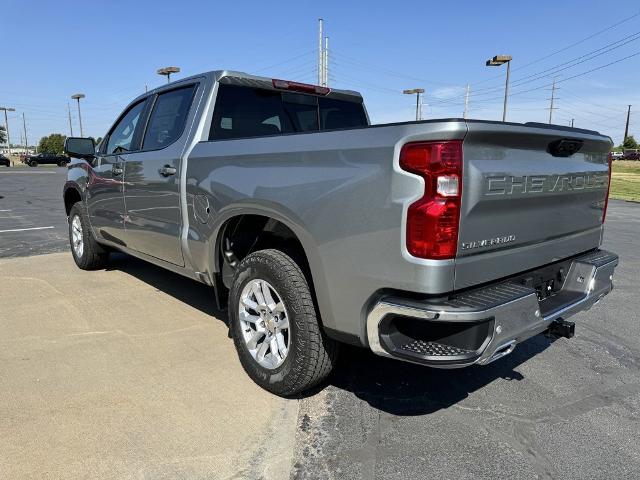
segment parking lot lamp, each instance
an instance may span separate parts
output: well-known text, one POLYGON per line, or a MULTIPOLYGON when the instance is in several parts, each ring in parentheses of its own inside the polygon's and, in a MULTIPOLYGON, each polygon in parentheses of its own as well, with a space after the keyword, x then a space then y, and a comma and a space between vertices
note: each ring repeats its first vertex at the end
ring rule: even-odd
POLYGON ((422 119, 421 110, 421 101, 420 103, 421 95, 426 91, 422 88, 415 88, 413 89, 403 90, 403 94, 412 95, 410 94, 415 94, 417 95, 416 100, 416 121, 420 120, 422 119))
POLYGON ((170 83, 170 75, 173 73, 177 73, 181 72, 179 67, 169 66, 171 67, 166 67, 158 69, 157 72, 159 75, 166 76, 167 78, 167 83, 170 83))
POLYGON ((11 147, 9 129, 7 111, 12 112, 16 110, 14 108, 4 107, 0 107, 0 110, 4 110, 5 124, 8 152, 10 156, 11 154, 11 147))
POLYGON ((78 115, 79 119, 80 132, 80 136, 83 137, 83 128, 81 115, 80 100, 81 99, 86 97, 83 93, 78 93, 71 96, 72 99, 77 100, 78 115))
POLYGON ((507 68, 505 86, 504 102, 503 111, 503 115, 502 122, 506 121, 506 117, 507 103, 509 82, 510 68, 510 63, 513 57, 509 55, 497 55, 492 58, 486 61, 486 66, 500 66, 505 63, 507 64, 507 68))

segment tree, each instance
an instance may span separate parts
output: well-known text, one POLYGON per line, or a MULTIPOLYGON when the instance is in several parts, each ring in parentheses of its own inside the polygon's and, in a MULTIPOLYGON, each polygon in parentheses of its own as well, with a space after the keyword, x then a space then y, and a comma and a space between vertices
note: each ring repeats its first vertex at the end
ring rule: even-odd
POLYGON ((635 149, 639 148, 638 144, 635 139, 633 135, 628 135, 630 136, 626 137, 622 145, 624 149, 635 149))
POLYGON ((6 135, 6 131, 4 126, 0 126, 0 143, 5 143, 7 140, 6 135))
POLYGON ((40 141, 38 147, 38 152, 45 153, 62 154, 64 149, 64 144, 66 136, 58 133, 54 133, 44 137, 40 141))

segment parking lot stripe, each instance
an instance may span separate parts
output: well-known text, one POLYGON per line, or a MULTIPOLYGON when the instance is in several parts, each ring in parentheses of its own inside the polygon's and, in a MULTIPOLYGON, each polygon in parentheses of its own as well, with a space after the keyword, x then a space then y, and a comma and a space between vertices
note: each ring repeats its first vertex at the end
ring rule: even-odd
POLYGON ((16 232, 27 231, 36 230, 51 229, 55 227, 53 226, 48 226, 44 227, 34 227, 28 228, 14 229, 0 230, 0 233, 16 232))

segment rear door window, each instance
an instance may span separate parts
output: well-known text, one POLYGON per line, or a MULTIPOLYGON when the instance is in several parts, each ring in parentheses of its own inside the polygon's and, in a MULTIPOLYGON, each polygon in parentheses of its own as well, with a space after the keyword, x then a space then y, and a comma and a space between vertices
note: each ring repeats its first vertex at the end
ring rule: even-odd
POLYGON ((175 89, 158 95, 152 110, 149 120, 143 143, 143 150, 151 150, 162 149, 177 140, 183 132, 187 117, 194 95, 196 85, 189 85, 191 86, 175 89))

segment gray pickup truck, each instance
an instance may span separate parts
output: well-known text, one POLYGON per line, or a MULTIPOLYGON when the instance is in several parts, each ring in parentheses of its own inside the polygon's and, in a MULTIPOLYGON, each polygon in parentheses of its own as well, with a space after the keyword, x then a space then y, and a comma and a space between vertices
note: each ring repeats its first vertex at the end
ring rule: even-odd
POLYGON ((73 158, 63 192, 73 257, 80 269, 103 269, 112 250, 122 251, 213 287, 218 307, 228 310, 228 325, 244 369, 261 387, 280 395, 292 395, 314 386, 328 375, 335 364, 340 342, 366 347, 376 354, 433 367, 450 368, 489 363, 511 353, 518 343, 543 331, 570 338, 575 326, 566 318, 595 304, 611 291, 617 255, 600 249, 608 198, 610 138, 591 131, 548 125, 453 119, 371 125, 359 93, 217 70, 177 81, 139 96, 123 112, 97 148, 91 139, 68 138, 64 149, 73 158))

